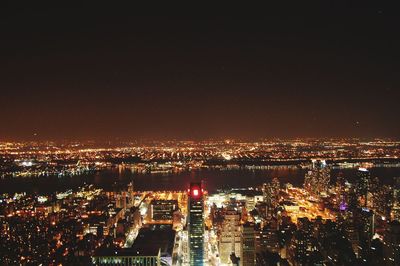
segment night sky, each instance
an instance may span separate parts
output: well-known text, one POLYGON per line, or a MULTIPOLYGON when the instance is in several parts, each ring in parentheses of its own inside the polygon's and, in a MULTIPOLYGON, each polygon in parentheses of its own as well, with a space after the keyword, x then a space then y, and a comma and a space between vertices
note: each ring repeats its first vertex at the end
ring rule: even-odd
POLYGON ((400 137, 400 17, 394 6, 385 6, 377 1, 372 5, 334 4, 338 1, 321 1, 323 6, 291 6, 289 1, 285 7, 238 7, 232 11, 228 8, 211 11, 189 8, 184 11, 166 7, 154 8, 111 6, 89 6, 78 9, 65 7, 0 7, 0 139, 20 140, 27 139, 181 139, 290 137, 400 137))

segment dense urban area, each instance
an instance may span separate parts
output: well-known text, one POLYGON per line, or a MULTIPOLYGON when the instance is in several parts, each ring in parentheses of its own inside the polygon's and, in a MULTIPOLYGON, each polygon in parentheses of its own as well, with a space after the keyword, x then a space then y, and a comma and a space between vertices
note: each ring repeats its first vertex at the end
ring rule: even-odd
POLYGON ((400 168, 400 141, 385 139, 364 140, 356 139, 312 139, 278 140, 251 142, 232 140, 214 141, 122 142, 118 144, 87 142, 0 142, 0 173, 3 180, 18 178, 30 179, 45 178, 51 176, 77 178, 112 168, 127 168, 135 174, 188 173, 187 190, 138 191, 134 181, 105 189, 89 184, 76 188, 48 193, 34 192, 3 193, 0 197, 0 265, 245 265, 400 265, 400 176, 391 176, 391 182, 382 183, 379 177, 372 175, 370 169, 377 167, 400 168), (304 181, 300 187, 276 178, 256 186, 221 188, 211 193, 200 176, 189 178, 190 172, 199 169, 270 169, 284 166, 305 169, 304 181), (356 176, 350 179, 339 170, 353 168, 356 176), (338 174, 332 175, 332 169, 339 169, 338 174))
POLYGON ((400 141, 384 139, 365 140, 355 139, 305 139, 283 140, 276 139, 251 142, 229 140, 215 141, 161 141, 108 143, 82 142, 0 142, 0 178, 43 176, 57 175, 62 176, 72 176, 117 166, 129 168, 138 173, 174 173, 189 170, 204 168, 222 167, 235 168, 243 167, 259 169, 283 165, 299 167, 310 167, 310 159, 323 158, 338 168, 352 168, 361 163, 370 163, 377 166, 390 167, 400 167, 400 141))

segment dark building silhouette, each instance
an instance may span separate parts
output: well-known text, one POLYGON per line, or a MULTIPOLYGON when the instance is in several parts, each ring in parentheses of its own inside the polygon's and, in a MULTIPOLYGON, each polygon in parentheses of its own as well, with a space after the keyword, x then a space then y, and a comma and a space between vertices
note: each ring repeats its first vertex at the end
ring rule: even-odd
POLYGON ((204 258, 204 219, 203 215, 204 211, 204 198, 202 184, 200 183, 191 183, 188 192, 189 194, 188 203, 189 204, 188 209, 189 213, 188 222, 189 252, 190 254, 190 265, 194 265, 198 266, 203 265, 204 258))

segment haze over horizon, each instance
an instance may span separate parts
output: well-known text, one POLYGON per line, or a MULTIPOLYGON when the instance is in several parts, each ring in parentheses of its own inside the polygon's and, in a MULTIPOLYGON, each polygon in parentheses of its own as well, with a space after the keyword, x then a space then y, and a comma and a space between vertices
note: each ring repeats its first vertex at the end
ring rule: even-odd
POLYGON ((26 8, 5 8, 1 10, 0 23, 2 38, 0 45, 0 86, 2 94, 0 98, 0 138, 21 140, 38 139, 189 139, 234 138, 256 139, 267 137, 396 137, 400 135, 399 112, 399 42, 397 26, 400 22, 393 8, 380 4, 346 5, 326 3, 312 8, 306 5, 294 12, 285 9, 263 10, 263 12, 202 15, 187 13, 178 14, 97 6, 79 9, 49 7, 32 9, 26 8))

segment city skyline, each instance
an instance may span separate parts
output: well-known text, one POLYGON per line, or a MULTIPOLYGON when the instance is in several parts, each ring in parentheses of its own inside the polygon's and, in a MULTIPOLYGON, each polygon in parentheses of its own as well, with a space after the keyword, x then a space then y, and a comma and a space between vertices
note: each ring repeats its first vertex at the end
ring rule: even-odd
POLYGON ((107 143, 100 146, 94 142, 0 142, 0 262, 5 265, 122 265, 162 265, 181 266, 196 265, 235 266, 296 265, 363 265, 368 266, 397 265, 400 258, 400 141, 385 139, 364 140, 356 139, 299 139, 295 140, 264 140, 253 142, 226 140, 202 141, 164 141, 107 143))
POLYGON ((257 6, 253 3, 198 5, 152 3, 150 7, 117 3, 81 3, 77 6, 50 4, 2 4, 0 12, 0 265, 29 265, 236 266, 399 266, 400 262, 400 64, 399 14, 397 6, 383 2, 328 1, 314 3, 301 1, 257 6))

